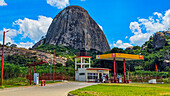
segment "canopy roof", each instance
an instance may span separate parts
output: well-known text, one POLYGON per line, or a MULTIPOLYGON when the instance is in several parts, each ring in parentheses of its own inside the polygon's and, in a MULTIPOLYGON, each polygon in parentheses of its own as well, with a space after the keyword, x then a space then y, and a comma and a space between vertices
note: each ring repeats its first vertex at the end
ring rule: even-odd
POLYGON ((106 70, 111 71, 111 69, 105 68, 85 68, 88 70, 106 70))
POLYGON ((91 58, 91 56, 78 56, 73 58, 82 58, 80 57, 85 58, 91 58))
POLYGON ((108 54, 96 55, 96 59, 109 60, 113 60, 115 57, 115 60, 119 61, 123 61, 125 58, 126 61, 135 60, 143 60, 144 58, 144 56, 142 55, 135 55, 131 54, 117 53, 112 53, 108 54))

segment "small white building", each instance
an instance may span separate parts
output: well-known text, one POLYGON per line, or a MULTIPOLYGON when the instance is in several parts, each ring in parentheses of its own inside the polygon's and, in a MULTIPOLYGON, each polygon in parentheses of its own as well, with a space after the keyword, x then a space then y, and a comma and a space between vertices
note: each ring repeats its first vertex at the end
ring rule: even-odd
POLYGON ((79 57, 75 57, 75 80, 77 81, 81 81, 94 82, 98 80, 98 81, 102 79, 104 80, 102 81, 104 81, 109 78, 109 73, 110 69, 104 68, 91 68, 90 62, 91 60, 91 56, 77 56, 79 57))

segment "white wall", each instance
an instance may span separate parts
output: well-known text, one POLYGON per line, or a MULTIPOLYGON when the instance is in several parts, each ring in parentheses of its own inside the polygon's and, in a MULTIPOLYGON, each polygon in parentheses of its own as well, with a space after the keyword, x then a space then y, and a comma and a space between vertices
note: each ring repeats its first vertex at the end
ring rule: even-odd
POLYGON ((78 71, 78 81, 86 81, 86 68, 79 68, 78 71), (80 75, 80 73, 84 73, 84 75, 80 75))
POLYGON ((75 80, 78 81, 78 71, 75 71, 75 80))

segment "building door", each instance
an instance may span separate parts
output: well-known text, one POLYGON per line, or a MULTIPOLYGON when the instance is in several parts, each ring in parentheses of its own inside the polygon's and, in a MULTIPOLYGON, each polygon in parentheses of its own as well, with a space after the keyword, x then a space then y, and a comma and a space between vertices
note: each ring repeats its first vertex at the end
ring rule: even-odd
POLYGON ((86 81, 86 77, 85 73, 80 73, 78 74, 79 76, 78 80, 81 81, 86 81))

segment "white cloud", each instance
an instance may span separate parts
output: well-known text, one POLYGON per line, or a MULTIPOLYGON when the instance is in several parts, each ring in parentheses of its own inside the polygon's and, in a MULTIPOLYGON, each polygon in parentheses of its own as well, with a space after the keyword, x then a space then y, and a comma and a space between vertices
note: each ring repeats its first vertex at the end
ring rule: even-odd
POLYGON ((46 33, 52 21, 52 18, 51 17, 39 16, 37 17, 39 17, 38 20, 36 20, 25 18, 23 20, 19 19, 14 22, 13 25, 17 25, 19 26, 19 30, 18 32, 22 33, 23 37, 24 38, 29 37, 30 39, 35 41, 36 42, 42 37, 40 36, 44 36, 46 33))
POLYGON ((4 0, 0 0, 0 6, 6 6, 7 4, 4 0))
MULTIPOLYGON (((16 29, 12 29, 8 28, 10 29, 3 28, 3 30, 1 31, 9 31, 4 35, 12 38, 18 35, 16 34, 20 34, 19 33, 16 29)), ((1 36, 2 34, 3 32, 1 32, 1 36)))
POLYGON ((132 33, 137 34, 141 33, 141 31, 140 24, 137 22, 131 22, 130 24, 130 28, 132 32, 132 33))
MULTIPOLYGON (((6 33, 5 36, 5 44, 8 42, 14 43, 14 40, 11 39, 14 38, 16 36, 18 36, 16 35, 20 33, 16 30, 14 29, 10 29, 2 28, 4 29, 0 31, 0 36, 3 37, 4 30, 5 31, 9 30, 10 31, 6 33)), ((1 44, 3 40, 3 38, 2 38, 0 42, 1 44)))
POLYGON ((119 39, 116 43, 112 42, 114 43, 109 45, 112 47, 124 48, 124 49, 130 46, 132 46, 132 45, 128 43, 124 43, 120 40, 119 39))
POLYGON ((127 39, 129 37, 127 36, 124 38, 127 39))
POLYGON ((135 20, 135 22, 131 22, 129 27, 134 35, 129 38, 131 39, 129 39, 131 44, 140 45, 141 45, 146 41, 148 40, 150 36, 159 31, 164 31, 168 29, 169 27, 170 29, 170 9, 166 11, 164 15, 160 14, 162 13, 155 12, 153 13, 154 15, 154 16, 150 16, 149 17, 148 19, 142 18, 138 18, 138 19, 137 23, 135 20), (155 15, 157 15, 158 17, 156 18, 155 15), (153 19, 154 17, 155 19, 153 19))
POLYGON ((63 9, 65 7, 69 5, 69 0, 47 0, 47 4, 51 4, 50 5, 58 8, 59 9, 63 9))
MULTIPOLYGON (((23 19, 19 19, 14 22, 13 23, 14 26, 19 26, 19 30, 8 28, 10 29, 3 28, 3 30, 0 30, 0 36, 3 37, 3 31, 5 31, 9 30, 8 34, 7 32, 5 38, 5 43, 10 42, 13 44, 17 44, 19 48, 20 47, 28 48, 30 47, 42 37, 40 36, 44 36, 46 34, 49 27, 52 21, 52 18, 51 17, 39 16, 38 20, 36 20, 25 18, 22 20, 23 19), (26 37, 30 38, 33 42, 24 42, 16 43, 15 40, 12 39, 18 35, 18 34, 22 34, 20 35, 23 37, 21 38, 18 38, 18 41, 23 39, 22 38, 24 38, 26 38, 26 37)), ((1 45, 2 43, 2 38, 0 41, 1 45)))
POLYGON ((87 1, 85 0, 79 0, 82 1, 87 1))
POLYGON ((130 40, 131 44, 141 45, 145 43, 144 42, 148 41, 150 36, 153 34, 147 33, 139 33, 141 34, 136 34, 132 36, 131 36, 129 40, 130 40))
POLYGON ((157 12, 154 12, 153 14, 158 16, 158 18, 161 18, 162 16, 162 14, 157 12))
POLYGON ((16 46, 23 48, 27 48, 27 49, 33 46, 34 44, 31 42, 27 42, 29 41, 25 42, 27 43, 21 42, 16 46))
POLYGON ((103 32, 103 27, 102 26, 98 24, 98 25, 103 32))

